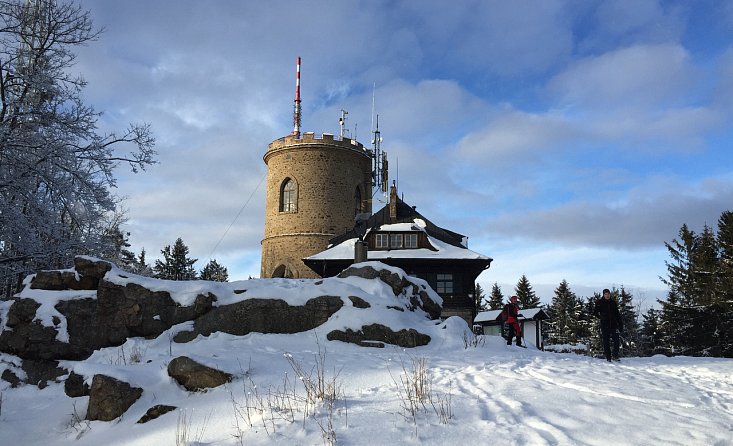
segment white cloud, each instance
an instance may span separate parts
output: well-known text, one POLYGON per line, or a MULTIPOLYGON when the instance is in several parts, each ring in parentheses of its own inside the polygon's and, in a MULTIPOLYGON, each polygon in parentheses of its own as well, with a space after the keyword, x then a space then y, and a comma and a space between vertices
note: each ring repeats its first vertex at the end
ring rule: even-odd
POLYGON ((554 77, 548 84, 548 91, 564 104, 581 108, 645 108, 662 105, 674 104, 680 100, 680 95, 690 88, 695 78, 688 52, 682 46, 670 44, 660 45, 637 45, 608 52, 599 56, 583 59, 572 64, 562 73, 554 77))

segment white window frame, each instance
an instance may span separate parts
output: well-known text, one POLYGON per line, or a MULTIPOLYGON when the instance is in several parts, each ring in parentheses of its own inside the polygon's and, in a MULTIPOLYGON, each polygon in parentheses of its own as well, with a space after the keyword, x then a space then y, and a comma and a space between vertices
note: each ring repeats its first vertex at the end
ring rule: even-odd
POLYGON ((392 233, 394 234, 390 234, 389 241, 390 249, 402 249, 404 245, 403 244, 403 234, 399 233, 392 233))
POLYGON ((389 234, 385 233, 379 233, 375 235, 375 247, 378 249, 388 249, 389 247, 389 234))
POLYGON ((404 247, 407 249, 411 249, 418 248, 418 234, 414 233, 410 233, 412 234, 405 234, 404 241, 404 247))

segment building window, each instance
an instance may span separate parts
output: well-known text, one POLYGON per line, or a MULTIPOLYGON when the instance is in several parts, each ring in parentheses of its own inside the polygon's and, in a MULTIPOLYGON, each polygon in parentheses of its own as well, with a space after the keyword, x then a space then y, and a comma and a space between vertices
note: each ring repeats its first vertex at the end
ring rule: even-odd
POLYGON ((406 234, 404 240, 404 242, 405 248, 417 248, 418 246, 418 234, 406 234))
POLYGON ((280 195, 279 212, 297 212, 297 185, 293 179, 287 178, 283 183, 281 187, 280 195))
POLYGON ((389 248, 389 244, 388 243, 389 241, 388 234, 376 234, 376 248, 379 249, 385 249, 389 248))
POLYGON ((355 205, 354 215, 356 216, 362 212, 362 201, 361 192, 358 186, 355 191, 354 198, 354 207, 355 205))
POLYGON ((397 249, 402 248, 403 246, 403 234, 390 234, 390 248, 397 249))
POLYGON ((453 289, 453 274, 437 274, 436 281, 436 292, 440 294, 452 294, 454 290, 453 289))

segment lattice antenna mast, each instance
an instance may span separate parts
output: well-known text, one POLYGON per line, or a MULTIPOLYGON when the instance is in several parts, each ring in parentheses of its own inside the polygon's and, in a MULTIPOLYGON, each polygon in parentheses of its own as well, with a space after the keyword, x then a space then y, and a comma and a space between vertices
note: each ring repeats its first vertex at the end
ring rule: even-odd
POLYGON ((380 189, 382 193, 386 193, 388 189, 388 168, 387 153, 381 150, 381 144, 382 140, 381 133, 379 130, 379 117, 377 113, 376 118, 376 126, 373 132, 372 147, 373 169, 372 175, 375 185, 380 189))
POLYGON ((339 119, 340 135, 341 139, 343 139, 346 133, 346 128, 345 128, 348 111, 341 109, 341 116, 339 119))
POLYGON ((301 110, 300 87, 300 74, 301 58, 302 57, 298 56, 296 66, 296 85, 294 105, 293 120, 294 128, 292 134, 293 135, 298 138, 300 137, 301 129, 301 110))

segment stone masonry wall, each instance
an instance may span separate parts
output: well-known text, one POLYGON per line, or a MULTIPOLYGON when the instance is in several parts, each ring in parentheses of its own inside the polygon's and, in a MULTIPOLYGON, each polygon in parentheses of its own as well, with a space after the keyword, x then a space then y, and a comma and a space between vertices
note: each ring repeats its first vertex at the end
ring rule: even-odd
POLYGON ((271 277, 278 265, 286 265, 293 277, 319 277, 300 260, 321 251, 327 247, 329 239, 354 228, 354 194, 358 186, 362 197, 362 212, 371 212, 371 158, 360 143, 352 144, 351 139, 337 140, 327 133, 319 140, 313 134, 305 133, 301 139, 289 136, 272 142, 263 158, 268 167, 266 199, 265 231, 262 246, 261 278, 271 277), (297 182, 297 210, 293 212, 279 212, 280 188, 287 177, 297 182))

